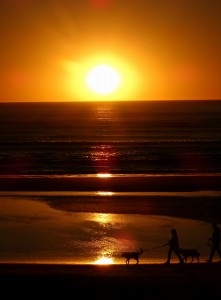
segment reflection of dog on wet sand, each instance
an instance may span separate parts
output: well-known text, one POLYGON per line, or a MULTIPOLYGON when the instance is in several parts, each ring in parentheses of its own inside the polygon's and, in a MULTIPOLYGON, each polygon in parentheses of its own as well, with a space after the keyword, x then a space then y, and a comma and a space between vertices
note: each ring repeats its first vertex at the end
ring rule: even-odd
POLYGON ((126 258, 126 264, 129 264, 130 260, 130 259, 134 259, 138 262, 135 263, 138 264, 139 262, 139 258, 140 256, 143 252, 142 248, 140 248, 140 252, 136 251, 137 252, 124 252, 122 253, 122 257, 126 258))
POLYGON ((184 263, 188 263, 187 262, 188 257, 191 257, 192 261, 191 259, 191 263, 193 262, 194 258, 196 258, 199 264, 199 259, 200 253, 195 249, 186 249, 180 248, 179 251, 180 254, 182 255, 184 263))

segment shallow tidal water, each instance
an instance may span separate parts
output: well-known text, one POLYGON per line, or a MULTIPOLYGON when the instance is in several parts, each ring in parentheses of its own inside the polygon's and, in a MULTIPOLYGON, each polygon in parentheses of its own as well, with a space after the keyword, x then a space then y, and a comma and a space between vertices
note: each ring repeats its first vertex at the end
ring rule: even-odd
MULTIPOLYGON (((51 196, 45 192, 27 193, 26 194, 6 193, 2 192, 0 196, 0 262, 33 263, 54 263, 77 264, 97 264, 101 263, 124 264, 126 260, 120 255, 125 251, 138 251, 141 247, 144 251, 140 257, 140 264, 145 263, 162 263, 166 260, 168 247, 163 245, 168 242, 170 235, 170 230, 174 227, 177 229, 180 242, 180 247, 187 248, 197 248, 200 253, 200 261, 204 262, 208 257, 210 248, 207 242, 208 238, 211 234, 211 225, 207 222, 191 219, 181 218, 159 215, 127 214, 118 214, 70 211, 61 205, 53 206, 48 202, 44 200, 46 195, 51 196)), ((65 193, 61 193, 55 201, 61 203, 65 193)), ((179 262, 175 255, 172 258, 172 262, 179 262)), ((130 263, 137 263, 134 259, 130 263)))

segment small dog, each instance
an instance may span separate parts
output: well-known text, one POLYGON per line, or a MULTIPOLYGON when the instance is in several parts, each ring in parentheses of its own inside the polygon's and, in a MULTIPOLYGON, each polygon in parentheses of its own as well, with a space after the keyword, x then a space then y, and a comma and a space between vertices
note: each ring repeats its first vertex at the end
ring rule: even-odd
POLYGON ((140 252, 124 252, 122 253, 122 257, 126 258, 126 264, 129 264, 130 260, 131 259, 135 259, 137 261, 136 264, 140 263, 139 262, 139 258, 140 256, 143 252, 142 248, 140 248, 140 252))
POLYGON ((194 258, 196 258, 199 264, 199 259, 200 253, 195 249, 185 249, 181 248, 180 247, 179 252, 183 257, 183 262, 186 263, 187 263, 188 256, 189 257, 191 257, 192 258, 191 263, 193 262, 194 258))

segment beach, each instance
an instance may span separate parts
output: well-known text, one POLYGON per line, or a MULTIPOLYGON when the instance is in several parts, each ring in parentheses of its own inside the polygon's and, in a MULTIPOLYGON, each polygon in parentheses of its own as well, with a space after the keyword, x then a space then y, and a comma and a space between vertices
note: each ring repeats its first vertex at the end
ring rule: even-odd
POLYGON ((217 263, 209 264, 205 262, 209 255, 208 239, 211 233, 211 222, 221 223, 220 183, 221 179, 220 140, 220 102, 207 102, 203 101, 190 103, 174 101, 172 105, 168 102, 129 104, 96 103, 90 104, 25 104, 1 105, 1 127, 0 214, 1 237, 0 250, 0 271, 1 289, 8 297, 37 298, 50 297, 63 298, 119 299, 134 298, 161 299, 165 298, 176 299, 217 299, 220 294, 221 278, 221 265, 217 263), (167 242, 173 227, 177 228, 182 246, 187 247, 200 248, 200 263, 176 264, 176 257, 169 266, 163 264, 167 256, 167 248, 158 247, 167 242), (138 265, 133 262, 128 266, 121 256, 122 250, 137 249, 141 247, 145 250, 138 265), (109 265, 97 265, 96 261, 112 254, 114 263, 109 265))
POLYGON ((181 246, 185 248, 198 248, 201 254, 199 262, 206 262, 210 249, 207 241, 211 234, 211 223, 216 222, 221 225, 220 213, 221 209, 219 183, 220 176, 165 176, 116 176, 104 178, 93 176, 75 176, 64 177, 56 176, 23 177, 15 176, 4 177, 10 186, 4 190, 3 186, 7 186, 3 179, 0 194, 1 229, 3 233, 1 237, 1 251, 0 262, 21 263, 52 263, 89 264, 95 262, 103 257, 111 257, 114 264, 123 263, 121 252, 141 249, 155 249, 143 253, 141 260, 142 264, 161 263, 166 259, 167 248, 157 248, 168 241, 171 228, 176 227, 179 233, 181 246), (198 186, 194 188, 194 182, 198 182, 198 186))
POLYGON ((35 297, 70 297, 88 297, 92 299, 113 299, 138 297, 159 299, 163 298, 178 299, 199 299, 207 297, 213 299, 220 295, 221 277, 221 264, 216 263, 210 264, 202 263, 198 264, 192 263, 180 265, 176 264, 166 265, 158 264, 102 265, 66 265, 28 264, 0 264, 0 272, 1 288, 2 292, 7 292, 7 297, 13 296, 26 298, 35 297))
POLYGON ((221 219, 220 212, 221 208, 220 195, 221 174, 173 175, 157 175, 135 175, 126 176, 114 175, 110 177, 99 177, 95 175, 52 176, 0 176, 0 192, 4 194, 21 195, 27 198, 31 193, 35 193, 38 198, 42 195, 44 195, 43 201, 55 209, 73 213, 78 212, 90 213, 129 214, 157 215, 199 220, 207 222, 214 222, 221 223, 221 219))

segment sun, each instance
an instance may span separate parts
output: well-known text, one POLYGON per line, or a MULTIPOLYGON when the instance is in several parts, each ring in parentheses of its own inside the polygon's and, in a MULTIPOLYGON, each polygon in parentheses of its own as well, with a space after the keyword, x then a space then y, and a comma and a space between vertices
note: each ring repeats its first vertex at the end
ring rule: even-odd
POLYGON ((97 53, 87 57, 82 57, 79 61, 67 60, 61 61, 61 66, 64 72, 62 79, 62 87, 65 93, 67 100, 75 101, 108 101, 131 100, 135 99, 140 88, 141 80, 140 74, 132 62, 121 57, 115 56, 114 54, 102 53, 97 53))
POLYGON ((116 91, 119 86, 121 82, 121 77, 118 71, 110 66, 102 64, 103 65, 98 65, 91 69, 86 75, 86 82, 89 88, 94 92, 102 95, 106 95, 116 91))

